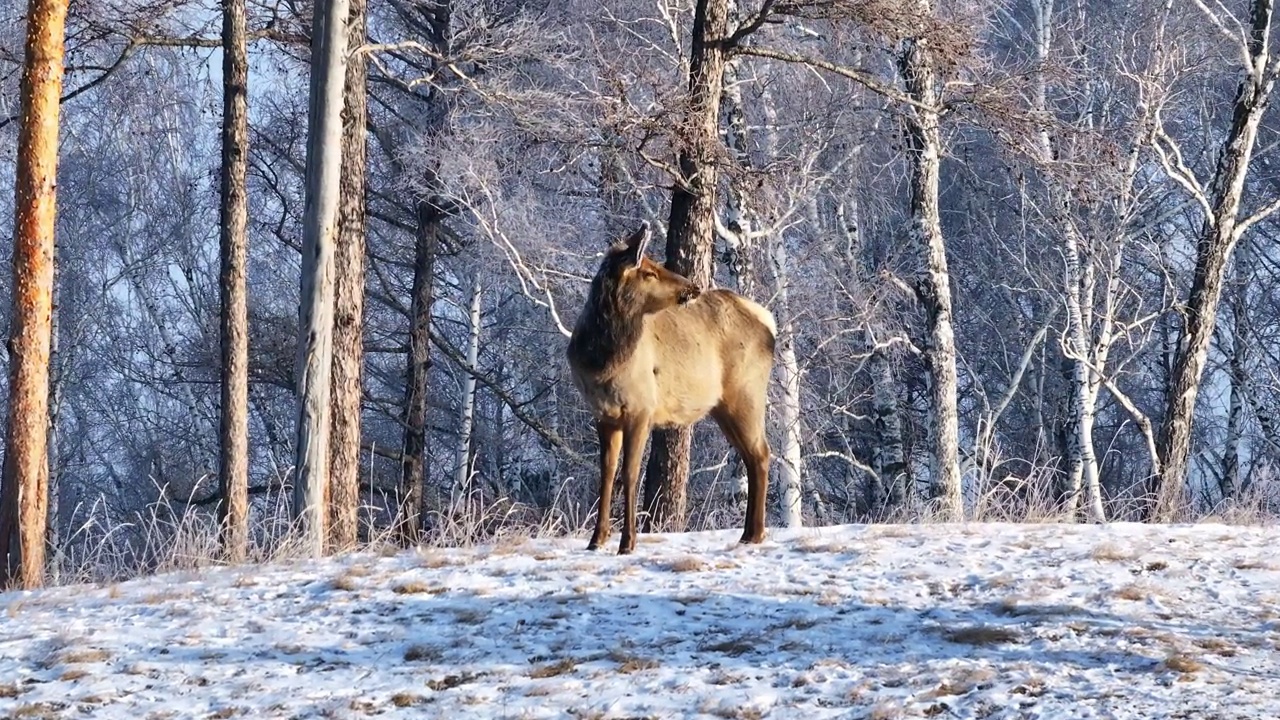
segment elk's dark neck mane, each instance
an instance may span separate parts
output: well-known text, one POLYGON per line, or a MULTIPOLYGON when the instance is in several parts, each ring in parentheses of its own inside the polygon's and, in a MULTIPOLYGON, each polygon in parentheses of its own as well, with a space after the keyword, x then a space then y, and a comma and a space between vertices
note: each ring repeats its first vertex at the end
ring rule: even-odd
POLYGON ((602 276, 598 276, 593 280, 586 305, 575 328, 569 349, 581 367, 599 373, 628 359, 638 344, 643 331, 643 316, 638 304, 628 297, 619 285, 602 276))

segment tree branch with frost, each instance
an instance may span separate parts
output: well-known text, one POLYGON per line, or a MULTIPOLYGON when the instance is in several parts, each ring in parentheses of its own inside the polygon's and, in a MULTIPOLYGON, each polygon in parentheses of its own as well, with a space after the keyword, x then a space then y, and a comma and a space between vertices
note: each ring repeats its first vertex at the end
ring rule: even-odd
MULTIPOLYGON (((501 228, 496 215, 487 218, 473 207, 473 214, 485 235, 503 252, 509 264, 515 272, 522 294, 534 304, 547 310, 561 335, 567 338, 572 337, 572 332, 563 322, 550 289, 539 282, 533 270, 526 263, 520 251, 501 228), (530 286, 545 297, 545 301, 531 291, 530 286)), ((488 193, 487 187, 483 192, 488 193)))
POLYGON ((866 72, 813 57, 785 52, 752 45, 742 45, 731 51, 736 54, 776 60, 783 62, 809 66, 850 80, 878 94, 909 106, 929 112, 941 112, 942 108, 932 106, 918 101, 891 86, 877 80, 870 74, 866 72))
POLYGON ((1060 340, 1059 344, 1064 357, 1082 363, 1097 377, 1112 396, 1126 411, 1133 419, 1138 426, 1144 438, 1150 458, 1151 466, 1153 475, 1160 475, 1162 465, 1157 447, 1153 424, 1148 416, 1138 408, 1136 404, 1115 384, 1114 379, 1105 374, 1086 358, 1081 357, 1070 349, 1067 344, 1060 340))
POLYGON ((1157 110, 1157 116, 1153 126, 1152 146, 1155 150, 1163 167, 1170 178, 1183 187, 1200 206, 1208 223, 1212 226, 1216 221, 1211 205, 1203 189, 1203 185, 1197 180, 1193 172, 1186 164, 1178 144, 1165 132, 1157 110))
POLYGON ((1279 198, 1246 218, 1238 223, 1233 233, 1235 241, 1239 241, 1246 231, 1256 224, 1265 220, 1280 209, 1280 200, 1279 198))
POLYGON ((1207 6, 1202 0, 1192 0, 1192 2, 1205 16, 1213 27, 1219 31, 1224 38, 1232 43, 1240 53, 1242 61, 1246 67, 1252 67, 1252 63, 1248 49, 1248 39, 1247 34, 1243 26, 1239 21, 1223 4, 1220 0, 1214 0, 1221 12, 1231 19, 1236 26, 1236 33, 1231 30, 1222 19, 1220 15, 1207 6))
POLYGON ((861 461, 852 455, 836 451, 825 451, 807 455, 806 459, 810 461, 829 458, 835 458, 843 461, 852 467, 874 478, 880 475, 868 464, 861 461))

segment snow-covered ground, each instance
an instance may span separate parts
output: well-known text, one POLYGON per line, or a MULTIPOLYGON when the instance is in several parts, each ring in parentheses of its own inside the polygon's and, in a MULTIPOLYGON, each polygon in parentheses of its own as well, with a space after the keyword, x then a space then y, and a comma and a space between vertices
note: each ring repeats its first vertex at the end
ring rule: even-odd
POLYGON ((368 553, 284 566, 232 568, 162 576, 105 586, 73 586, 32 593, 0 593, 0 717, 187 718, 358 718, 366 716, 452 718, 1267 718, 1280 718, 1280 529, 1213 525, 1167 526, 964 525, 858 526, 773 532, 765 546, 738 547, 736 531, 643 537, 635 555, 588 554, 584 538, 515 542, 474 549, 368 553))

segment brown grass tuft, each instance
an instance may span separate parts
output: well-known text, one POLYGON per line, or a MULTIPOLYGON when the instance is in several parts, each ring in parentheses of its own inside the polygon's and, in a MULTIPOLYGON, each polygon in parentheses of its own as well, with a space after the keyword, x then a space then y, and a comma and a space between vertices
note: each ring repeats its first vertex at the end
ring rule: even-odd
POLYGON ((1021 636, 1014 630, 1004 626, 974 626, 948 629, 943 632, 943 638, 952 643, 980 646, 1020 642, 1021 636))
POLYGON ((1101 562, 1123 562, 1135 560, 1139 554, 1135 548, 1123 546, 1113 541, 1108 541, 1095 546, 1089 555, 1093 560, 1101 562))
POLYGON ((705 561, 693 556, 685 556, 683 557, 661 563, 660 567, 671 572, 699 572, 708 570, 711 566, 705 561))
POLYGON ((444 656, 440 649, 434 647, 422 645, 413 645, 405 650, 404 659, 407 662, 435 662, 439 660, 444 656))
POLYGON ((5 683, 0 685, 0 699, 16 698, 25 691, 20 686, 15 683, 5 683))
POLYGON ((659 662, 653 659, 641 657, 627 652, 620 649, 616 649, 610 652, 609 658, 619 665, 618 672, 625 674, 629 674, 637 672, 656 668, 660 666, 659 662))
POLYGON ((81 679, 90 675, 89 671, 79 668, 74 668, 64 671, 59 677, 59 681, 70 682, 81 679))
POLYGON ((1204 664, 1192 657, 1183 653, 1173 653, 1166 658, 1163 662, 1163 666, 1168 669, 1177 672, 1185 674, 1189 674, 1197 672, 1205 668, 1204 664))
POLYGON ((1238 648, 1230 642, 1220 637, 1207 637, 1195 639, 1195 645, 1202 649, 1223 657, 1234 657, 1238 652, 1238 648))
POLYGON ((391 696, 390 702, 398 708, 404 708, 423 703, 424 697, 401 691, 391 696))
POLYGON ((107 661, 112 657, 109 651, 99 648, 74 648, 64 650, 54 656, 49 664, 62 664, 99 663, 107 661))
POLYGON ((440 587, 435 587, 420 579, 411 579, 399 582, 391 588, 394 593, 403 595, 408 594, 439 594, 444 592, 446 588, 440 587))
POLYGON ((705 652, 713 652, 736 657, 740 656, 752 651, 755 647, 750 638, 743 636, 743 637, 727 640, 716 643, 705 644, 699 647, 699 650, 705 652))
POLYGON ((528 677, 535 679, 543 679, 557 676, 572 672, 576 668, 577 662, 571 658, 566 658, 556 662, 536 667, 532 669, 527 673, 528 677))
POLYGON ((333 589, 348 592, 355 592, 359 587, 357 579, 352 575, 348 573, 335 578, 332 582, 333 589))

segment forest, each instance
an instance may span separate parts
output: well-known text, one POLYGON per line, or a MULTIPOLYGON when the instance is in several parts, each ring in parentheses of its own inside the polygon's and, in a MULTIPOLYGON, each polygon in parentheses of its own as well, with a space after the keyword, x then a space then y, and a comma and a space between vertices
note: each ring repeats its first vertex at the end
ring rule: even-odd
MULTIPOLYGON (((289 538, 316 555, 389 534, 402 542, 464 543, 509 532, 578 533, 598 512, 597 436, 565 362, 565 348, 603 252, 644 221, 655 229, 651 256, 702 285, 729 288, 769 308, 778 324, 768 415, 770 528, 913 520, 1183 521, 1206 517, 1273 518, 1280 444, 1280 257, 1274 244, 1280 192, 1272 0, 481 0, 155 1, 0 0, 0 197, 0 230, 13 272, 1 274, 7 427, 0 497, 0 576, 32 586, 64 576, 137 572, 195 534, 231 560, 260 555, 289 538)), ((712 423, 654 434, 644 481, 646 530, 735 528, 745 514, 745 468, 712 423)))

